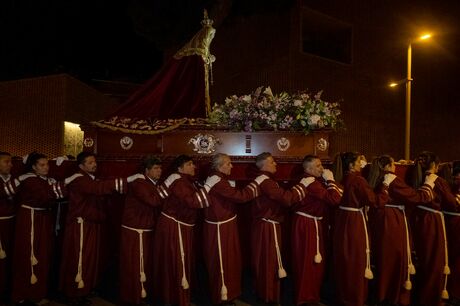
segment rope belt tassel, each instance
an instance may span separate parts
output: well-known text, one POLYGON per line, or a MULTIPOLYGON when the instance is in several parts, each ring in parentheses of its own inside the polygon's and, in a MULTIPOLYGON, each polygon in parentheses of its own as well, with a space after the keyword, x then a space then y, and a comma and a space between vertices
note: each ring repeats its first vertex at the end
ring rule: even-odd
POLYGON ((217 225, 217 232, 218 250, 219 258, 220 270, 222 286, 221 287, 221 300, 224 301, 228 300, 228 290, 225 284, 224 272, 222 254, 221 238, 220 229, 220 225, 227 223, 236 219, 236 215, 231 218, 223 221, 215 222, 207 220, 204 221, 207 222, 207 223, 217 225))
POLYGON ((147 278, 145 272, 144 261, 144 257, 143 236, 143 232, 150 232, 154 230, 152 229, 140 229, 129 227, 125 225, 122 225, 123 228, 137 232, 139 236, 139 279, 141 286, 141 297, 143 298, 147 297, 147 293, 144 287, 144 283, 146 282, 147 278))
POLYGON ((83 266, 82 263, 83 241, 84 229, 84 222, 83 218, 79 217, 77 217, 77 223, 80 224, 79 250, 79 254, 78 263, 77 273, 75 277, 75 282, 78 283, 78 289, 80 289, 84 288, 84 283, 82 273, 83 266))
POLYGON ((185 262, 185 254, 184 250, 182 234, 181 229, 181 225, 192 227, 195 225, 193 224, 189 224, 178 220, 171 216, 170 216, 163 212, 161 212, 161 214, 168 218, 174 220, 177 224, 178 230, 178 234, 180 253, 181 257, 182 269, 182 274, 181 285, 184 290, 189 289, 189 285, 188 281, 186 277, 185 262))
POLYGON ((34 268, 38 263, 38 261, 34 253, 34 222, 35 210, 42 211, 46 210, 46 208, 30 207, 32 206, 25 205, 21 205, 21 207, 31 210, 30 211, 31 224, 30 241, 31 246, 30 255, 31 271, 30 284, 35 285, 38 281, 37 277, 34 272, 34 268))
POLYGON ((407 278, 405 282, 404 283, 404 288, 408 291, 412 289, 412 283, 410 277, 410 275, 414 275, 416 272, 412 260, 410 242, 409 231, 408 226, 407 217, 405 213, 405 207, 402 205, 388 205, 387 203, 386 207, 395 208, 400 209, 403 214, 405 230, 406 241, 407 257, 408 264, 407 271, 407 278))
MULTIPOLYGON (((6 258, 7 256, 6 252, 3 248, 1 240, 1 235, 0 237, 0 260, 6 258)), ((11 219, 15 217, 13 214, 12 216, 0 217, 0 220, 6 220, 11 219)))
POLYGON ((264 218, 262 218, 263 221, 271 223, 273 227, 274 237, 275 246, 278 264, 278 277, 280 278, 284 278, 288 275, 287 274, 283 266, 282 261, 281 254, 279 246, 276 228, 276 224, 279 224, 279 222, 264 218))
POLYGON ((323 219, 323 217, 318 217, 314 216, 298 211, 295 212, 295 213, 302 216, 309 218, 314 220, 316 233, 316 253, 314 257, 314 262, 317 263, 321 263, 322 261, 322 256, 320 252, 320 243, 319 230, 318 221, 323 219))
POLYGON ((361 215, 363 223, 365 235, 366 249, 365 248, 366 256, 366 266, 364 276, 368 279, 373 279, 373 273, 371 269, 370 262, 370 251, 369 238, 367 226, 366 222, 366 218, 363 212, 363 208, 355 208, 351 207, 339 206, 340 209, 347 211, 355 212, 359 212, 361 215))
POLYGON ((448 252, 447 239, 445 223, 444 216, 443 212, 424 206, 421 205, 416 207, 436 214, 440 216, 442 228, 443 229, 444 249, 445 260, 443 272, 444 276, 444 285, 441 294, 442 299, 449 299, 449 295, 447 289, 447 280, 448 276, 451 272, 449 267, 448 264, 448 252))

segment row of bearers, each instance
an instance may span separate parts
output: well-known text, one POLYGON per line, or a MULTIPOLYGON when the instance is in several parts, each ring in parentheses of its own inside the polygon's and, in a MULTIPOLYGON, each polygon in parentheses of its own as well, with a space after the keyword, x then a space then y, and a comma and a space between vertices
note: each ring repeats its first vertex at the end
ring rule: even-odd
MULTIPOLYGON (((36 154, 28 157, 30 172, 16 179, 2 172, 0 232, 0 265, 5 264, 10 253, 14 254, 13 301, 39 300, 45 296, 51 254, 47 243, 52 242, 53 220, 50 208, 55 199, 68 195, 70 203, 65 232, 60 288, 69 298, 85 297, 96 285, 100 228, 105 214, 98 197, 114 192, 127 193, 122 222, 120 260, 120 293, 122 302, 139 305, 150 294, 167 304, 189 305, 191 284, 194 264, 193 232, 199 208, 204 210, 205 220, 203 227, 204 258, 209 275, 213 304, 230 302, 241 294, 241 257, 235 204, 252 201, 251 266, 257 295, 267 303, 278 303, 280 296, 280 280, 286 276, 281 251, 282 238, 280 225, 289 206, 293 212, 291 242, 296 304, 317 302, 324 273, 327 230, 332 225, 333 267, 339 304, 348 305, 364 305, 367 294, 367 280, 375 277, 371 267, 371 245, 377 283, 377 299, 395 304, 410 305, 411 275, 416 272, 411 259, 411 237, 404 207, 416 205, 415 244, 419 262, 417 283, 420 290, 416 298, 419 305, 438 305, 447 295, 448 256, 447 239, 446 226, 442 209, 455 221, 459 198, 455 199, 445 181, 435 175, 439 162, 433 154, 423 153, 418 160, 418 166, 425 170, 423 184, 414 190, 394 175, 394 161, 384 155, 374 161, 369 184, 360 174, 362 161, 356 152, 339 154, 334 163, 336 175, 345 188, 335 183, 333 172, 323 168, 316 156, 306 156, 303 162, 304 176, 297 185, 285 191, 272 178, 277 165, 270 153, 261 153, 255 160, 260 172, 256 179, 243 189, 234 188, 228 178, 232 168, 230 158, 224 154, 214 155, 212 162, 213 171, 201 189, 194 184, 195 165, 190 157, 181 155, 173 163, 175 171, 160 186, 157 182, 161 175, 160 160, 148 157, 144 162, 144 174, 104 181, 95 179, 96 164, 95 155, 82 152, 77 158, 81 171, 60 183, 47 179, 47 158, 36 154), (8 238, 16 211, 11 200, 14 195, 18 204, 14 251, 8 238), (323 217, 328 216, 329 207, 338 207, 332 222, 323 222, 323 217), (155 207, 163 207, 156 225, 155 207), (365 207, 371 207, 368 224, 365 207)), ((455 268, 450 283, 455 288, 457 272, 455 268)), ((0 170, 8 155, 0 155, 0 170)))
MULTIPOLYGON (((213 161, 215 172, 206 181, 203 187, 197 187, 194 180, 195 166, 190 156, 181 155, 173 161, 174 172, 160 186, 157 182, 161 175, 161 162, 155 158, 147 158, 144 162, 144 173, 122 178, 99 180, 94 177, 97 166, 94 154, 84 152, 76 156, 80 171, 61 182, 48 177, 49 166, 47 156, 35 152, 28 156, 26 163, 27 173, 14 179, 10 173, 12 166, 10 153, 1 152, 0 157, 0 268, 0 289, 3 296, 12 279, 11 301, 25 306, 41 300, 47 295, 54 233, 56 200, 69 197, 69 205, 66 220, 60 270, 59 288, 69 299, 72 304, 88 304, 87 297, 96 284, 98 278, 99 250, 102 224, 106 216, 102 196, 114 193, 127 194, 122 218, 121 231, 120 297, 123 302, 129 304, 140 304, 145 297, 153 294, 166 304, 190 305, 190 285, 194 259, 193 242, 193 231, 199 209, 205 209, 205 249, 207 254, 211 283, 219 284, 218 293, 212 295, 215 302, 234 300, 240 293, 241 262, 234 204, 247 202, 259 196, 262 182, 269 181, 277 189, 273 192, 270 187, 270 194, 274 196, 273 209, 279 211, 277 200, 289 203, 296 202, 305 197, 307 187, 315 179, 305 178, 289 192, 280 189, 268 176, 276 170, 276 164, 268 153, 257 161, 263 173, 243 190, 236 190, 225 177, 230 174, 232 166, 229 156, 222 154, 216 155, 213 161), (155 206, 163 208, 155 226, 155 206), (14 277, 7 277, 11 266, 14 277), (228 252, 232 252, 232 257, 227 256, 228 252)), ((267 215, 266 219, 271 235, 279 235, 279 223, 267 215)), ((279 247, 281 241, 279 236, 276 248, 280 269, 282 268, 279 247)), ((273 275, 276 284, 279 277, 273 275)))

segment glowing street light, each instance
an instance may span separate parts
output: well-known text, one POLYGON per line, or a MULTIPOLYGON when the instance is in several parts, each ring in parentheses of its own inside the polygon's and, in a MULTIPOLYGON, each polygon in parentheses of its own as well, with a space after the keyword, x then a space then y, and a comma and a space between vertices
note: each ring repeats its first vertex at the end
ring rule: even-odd
POLYGON ((425 34, 421 36, 420 35, 420 40, 425 40, 431 38, 431 34, 427 33, 428 34, 425 34))

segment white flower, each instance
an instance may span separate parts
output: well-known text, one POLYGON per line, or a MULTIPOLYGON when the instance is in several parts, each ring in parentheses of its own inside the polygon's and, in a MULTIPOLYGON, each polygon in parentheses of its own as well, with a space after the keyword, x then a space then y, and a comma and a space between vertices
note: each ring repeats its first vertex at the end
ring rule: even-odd
POLYGON ((243 101, 247 102, 251 102, 252 99, 251 96, 247 95, 244 95, 242 98, 243 101))
POLYGON ((273 95, 272 91, 270 87, 267 87, 264 91, 263 93, 269 96, 273 97, 273 95))
POLYGON ((321 97, 323 91, 322 90, 318 92, 314 97, 315 100, 319 100, 321 97))
POLYGON ((302 106, 303 103, 302 100, 294 100, 294 106, 298 107, 302 106))
POLYGON ((319 115, 315 114, 311 116, 308 120, 309 125, 313 125, 314 126, 318 124, 318 121, 322 118, 319 115))

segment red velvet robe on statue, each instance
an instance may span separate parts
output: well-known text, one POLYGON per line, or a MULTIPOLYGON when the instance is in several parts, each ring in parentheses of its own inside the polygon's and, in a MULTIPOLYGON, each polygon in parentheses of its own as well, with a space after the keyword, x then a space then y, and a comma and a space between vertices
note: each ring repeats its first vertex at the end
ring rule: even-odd
MULTIPOLYGON (((414 297, 416 305, 421 305, 432 306, 443 305, 441 295, 444 288, 445 274, 443 273, 445 264, 445 246, 441 214, 425 210, 417 206, 415 218, 414 239, 418 262, 416 278, 417 280, 417 286, 414 297)), ((422 205, 437 211, 445 210, 453 212, 457 211, 455 198, 452 194, 448 184, 443 178, 439 177, 435 180, 434 197, 431 203, 422 205)))
POLYGON ((207 193, 204 188, 199 190, 195 187, 192 176, 184 174, 178 174, 182 177, 174 181, 169 188, 168 193, 169 195, 165 202, 156 227, 154 241, 154 251, 153 255, 154 263, 154 276, 152 281, 154 285, 154 296, 166 304, 178 305, 183 306, 190 305, 190 291, 189 287, 192 279, 191 275, 195 256, 193 248, 194 226, 197 216, 197 210, 203 208, 209 207, 210 202, 207 193), (181 244, 183 252, 184 257, 181 257, 181 244))
POLYGON ((162 203, 161 191, 158 190, 156 183, 146 176, 145 179, 137 179, 129 184, 128 194, 127 194, 123 211, 120 247, 120 274, 120 298, 122 302, 132 304, 140 304, 142 300, 142 290, 147 296, 151 296, 151 287, 158 285, 152 282, 153 274, 153 260, 152 256, 153 248, 154 227, 157 213, 156 210, 162 203), (145 282, 141 281, 140 231, 142 231, 142 247, 143 273, 145 273, 145 282))
POLYGON ((167 119, 188 117, 189 118, 205 117, 205 82, 203 61, 200 55, 190 55, 182 58, 178 60, 174 58, 170 59, 166 64, 153 78, 148 81, 125 102, 114 112, 109 117, 116 116, 141 119, 156 118, 167 119))
POLYGON ((367 227, 367 222, 363 223, 363 214, 359 211, 350 211, 339 208, 344 207, 351 209, 363 209, 367 206, 376 207, 380 207, 384 205, 388 199, 388 193, 384 189, 376 195, 360 173, 350 172, 343 178, 344 193, 338 210, 334 220, 333 247, 333 270, 335 274, 337 295, 337 301, 339 305, 352 306, 360 306, 364 305, 367 295, 367 291, 368 279, 365 278, 365 270, 367 265, 366 250, 366 237, 365 224, 367 227))
POLYGON ((270 173, 266 172, 260 172, 270 177, 261 183, 260 188, 260 195, 252 206, 252 215, 254 219, 252 224, 251 243, 252 248, 251 257, 251 264, 256 292, 259 297, 266 302, 279 302, 280 296, 280 278, 279 271, 285 269, 278 262, 278 249, 280 253, 282 245, 282 238, 280 224, 283 220, 286 212, 283 208, 291 206, 294 203, 301 201, 305 196, 305 188, 301 185, 297 185, 289 190, 285 190, 279 186, 270 173), (276 247, 275 236, 278 243, 278 248, 276 247))
POLYGON ((54 215, 52 211, 56 203, 56 200, 64 197, 66 192, 63 183, 49 182, 48 178, 35 175, 22 181, 17 196, 18 210, 17 215, 14 244, 12 301, 17 303, 23 300, 32 300, 37 302, 46 297, 48 286, 48 278, 51 265, 52 254, 54 242, 54 215), (32 264, 32 259, 33 255, 36 259, 36 264, 32 264), (31 279, 35 277, 35 282, 31 279))
MULTIPOLYGON (((410 305, 410 290, 405 289, 404 285, 408 278, 408 242, 411 247, 410 229, 408 227, 409 235, 409 243, 406 237, 406 223, 404 213, 400 208, 386 206, 384 207, 372 209, 370 215, 370 225, 372 241, 372 254, 375 265, 376 295, 377 301, 381 302, 385 300, 395 305, 410 305)), ((416 191, 405 183, 401 178, 397 177, 390 185, 388 190, 390 199, 387 205, 393 205, 405 207, 413 207, 418 204, 429 203, 431 199, 432 192, 430 187, 426 185, 422 188, 416 191)), ((415 278, 411 276, 410 279, 415 278)))
POLYGON ((69 199, 69 207, 64 236, 64 241, 60 274, 60 288, 68 298, 73 298, 82 297, 88 295, 95 286, 98 278, 99 252, 101 223, 105 220, 104 201, 103 196, 108 195, 116 191, 120 193, 124 193, 127 187, 127 183, 126 179, 118 179, 98 180, 86 173, 82 171, 83 176, 75 179, 72 183, 68 185, 69 199), (81 250, 81 271, 79 268, 79 254, 81 250), (83 237, 79 236, 82 229, 83 237), (80 242, 82 242, 82 248, 80 248, 80 242))
POLYGON ((256 196, 258 186, 253 182, 241 190, 232 187, 224 174, 216 172, 210 175, 218 175, 222 180, 213 187, 209 193, 210 201, 210 207, 204 210, 205 216, 205 220, 203 230, 203 243, 204 259, 208 272, 212 303, 216 305, 226 301, 231 301, 238 297, 241 293, 241 273, 242 267, 240 243, 236 215, 236 209, 235 204, 240 203, 245 203, 251 200, 256 196), (222 285, 222 277, 224 278, 224 282, 227 289, 227 299, 223 300, 221 295, 222 285), (221 256, 219 256, 219 250, 218 231, 220 231, 221 256), (223 276, 221 273, 220 257, 222 260, 223 276))
POLYGON ((5 255, 0 257, 0 302, 8 295, 7 291, 11 289, 11 268, 13 256, 13 246, 15 215, 15 207, 13 199, 17 191, 17 187, 12 177, 4 178, 0 176, 0 246, 1 244, 0 253, 5 255))
MULTIPOLYGON (((306 192, 306 197, 300 202, 293 206, 291 243, 292 251, 292 269, 294 277, 294 296, 296 305, 307 303, 316 303, 320 301, 320 290, 323 279, 326 261, 325 243, 323 232, 324 229, 322 220, 318 220, 316 225, 314 219, 305 215, 306 214, 313 217, 322 218, 328 210, 328 206, 337 206, 340 202, 343 191, 335 182, 329 181, 325 184, 324 180, 316 178, 314 182, 307 187, 306 192), (322 258, 321 262, 315 262, 315 256, 317 253, 317 234, 319 241, 319 253, 322 258)), ((311 175, 305 174, 305 177, 312 177, 311 175)))

